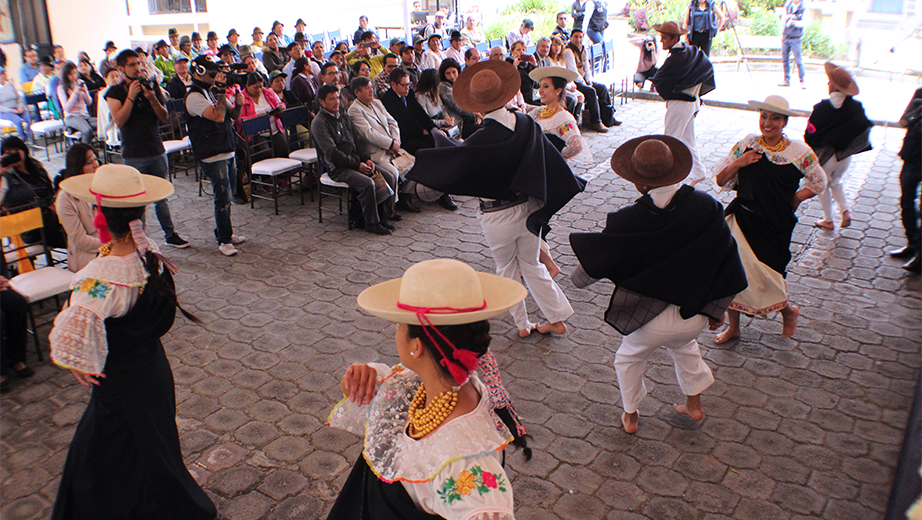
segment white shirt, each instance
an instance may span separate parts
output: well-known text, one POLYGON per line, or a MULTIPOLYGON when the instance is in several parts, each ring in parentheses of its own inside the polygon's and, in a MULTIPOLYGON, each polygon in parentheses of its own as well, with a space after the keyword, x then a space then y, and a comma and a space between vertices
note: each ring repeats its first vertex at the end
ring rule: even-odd
POLYGON ((647 194, 650 196, 656 206, 662 209, 668 206, 676 192, 684 185, 680 182, 675 184, 671 185, 654 188, 649 190, 647 194))
POLYGON ((459 64, 463 66, 465 60, 464 55, 466 51, 462 48, 456 51, 453 47, 449 46, 449 48, 443 52, 446 58, 449 57, 455 59, 459 64))
POLYGON ((289 62, 283 67, 282 72, 288 75, 284 78, 285 84, 285 89, 290 91, 291 85, 291 80, 293 76, 293 71, 294 65, 296 60, 289 60, 289 62))
POLYGON ((530 34, 521 34, 521 30, 520 28, 510 32, 507 36, 507 45, 511 50, 513 43, 520 41, 524 42, 526 49, 531 45, 530 34))
POLYGON ((500 123, 511 131, 515 130, 516 119, 514 114, 508 111, 504 106, 489 113, 484 116, 484 120, 491 119, 500 123))
POLYGON ((428 48, 423 54, 420 66, 420 71, 433 68, 438 70, 444 57, 444 55, 441 51, 435 52, 428 48))

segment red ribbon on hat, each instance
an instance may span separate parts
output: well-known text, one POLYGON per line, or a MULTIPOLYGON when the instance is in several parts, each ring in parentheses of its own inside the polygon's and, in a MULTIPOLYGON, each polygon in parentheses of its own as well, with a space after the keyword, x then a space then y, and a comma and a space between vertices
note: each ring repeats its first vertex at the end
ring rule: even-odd
POLYGON ((96 197, 97 212, 93 220, 94 227, 98 230, 101 243, 106 244, 112 240, 111 236, 108 230, 108 225, 105 217, 101 211, 101 199, 104 197, 112 199, 122 199, 129 198, 146 194, 146 190, 130 195, 115 196, 111 195, 105 195, 95 192, 90 187, 87 191, 96 197))
POLYGON ((487 304, 484 299, 483 305, 477 307, 463 308, 441 307, 417 307, 398 302, 397 305, 400 309, 410 311, 415 313, 427 336, 442 356, 441 365, 447 368, 457 383, 462 386, 469 378, 469 372, 473 371, 478 365, 478 355, 471 351, 459 349, 438 330, 430 321, 426 314, 436 314, 447 315, 478 311, 486 308, 487 304), (451 347, 454 361, 450 360, 429 331, 430 327, 442 340, 451 347))

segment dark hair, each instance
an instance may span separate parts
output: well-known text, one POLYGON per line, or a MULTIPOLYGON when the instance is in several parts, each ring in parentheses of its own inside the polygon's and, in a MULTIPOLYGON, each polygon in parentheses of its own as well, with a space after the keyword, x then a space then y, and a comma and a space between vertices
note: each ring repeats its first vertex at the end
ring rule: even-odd
POLYGON ((558 101, 563 104, 566 96, 567 90, 566 88, 568 83, 564 78, 553 76, 546 77, 551 81, 552 86, 556 89, 561 89, 561 93, 558 97, 558 101))
MULTIPOLYGON (((152 290, 157 294, 176 306, 184 316, 196 323, 202 323, 198 318, 181 307, 178 303, 172 276, 169 270, 163 267, 159 257, 152 251, 147 251, 144 260, 145 268, 149 274, 145 290, 152 290)), ((130 222, 141 219, 145 215, 146 207, 112 208, 103 206, 99 209, 105 217, 109 231, 113 238, 121 238, 130 233, 130 222)))
POLYGON ((329 69, 332 68, 338 68, 337 64, 335 62, 329 61, 328 61, 321 66, 321 74, 325 75, 327 74, 329 69))
POLYGON ((199 41, 203 40, 202 39, 201 36, 199 32, 194 32, 191 34, 190 41, 200 40, 199 41))
POLYGON ((454 58, 450 58, 450 57, 443 60, 438 70, 439 80, 442 81, 448 81, 445 75, 448 69, 453 68, 457 69, 460 74, 462 68, 460 64, 454 58))
POLYGON ((83 174, 83 169, 87 162, 86 158, 88 151, 92 151, 95 156, 95 151, 94 147, 86 143, 78 142, 72 145, 66 154, 65 167, 54 180, 55 188, 57 190, 61 181, 71 177, 83 174))
POLYGON ((300 74, 304 69, 308 67, 309 61, 306 57, 302 57, 297 59, 294 63, 293 70, 293 76, 300 74))
POLYGON ((417 83, 414 90, 417 96, 421 94, 431 96, 429 97, 438 98, 439 71, 435 69, 426 69, 420 73, 417 83))
POLYGON ((334 50, 338 50, 340 46, 345 45, 347 50, 349 49, 349 45, 348 42, 344 41, 340 41, 334 46, 334 50))
POLYGON ((138 53, 130 49, 127 49, 120 52, 116 57, 116 65, 122 67, 126 66, 129 58, 134 57, 139 58, 138 53))
POLYGON ((466 50, 464 55, 465 59, 466 60, 470 60, 474 54, 472 53, 476 51, 479 52, 477 48, 475 47, 471 47, 466 50))
POLYGON ((300 48, 300 44, 299 44, 296 42, 292 42, 292 43, 288 45, 286 49, 289 53, 291 51, 296 47, 300 48))
POLYGON ((518 40, 514 42, 513 42, 509 49, 510 51, 510 55, 513 50, 514 50, 517 45, 521 45, 524 51, 526 48, 525 42, 522 40, 518 40))
POLYGON ((557 18, 561 16, 559 15, 564 15, 568 14, 567 11, 558 11, 555 16, 555 21, 556 19, 557 18))
POLYGON ((336 86, 329 84, 323 84, 319 90, 317 95, 317 99, 322 102, 325 101, 328 96, 332 93, 337 93, 338 95, 339 90, 336 86))
POLYGON ((375 35, 373 31, 366 31, 361 34, 360 40, 363 41, 370 39, 373 39, 375 35))
POLYGON ((386 64, 388 59, 393 58, 397 60, 399 63, 400 59, 395 53, 390 52, 384 55, 382 63, 386 64))
POLYGON ((397 83, 399 84, 402 79, 409 76, 406 70, 405 71, 402 67, 398 67, 391 71, 388 78, 390 83, 397 83))
POLYGON ((364 88, 371 84, 371 79, 363 76, 359 76, 352 79, 349 84, 349 89, 354 93, 359 89, 364 88))
MULTIPOLYGON (((4 155, 13 150, 21 150, 23 153, 23 165, 27 174, 33 177, 42 177, 47 178, 48 176, 40 162, 32 157, 31 158, 29 147, 18 136, 10 136, 0 141, 0 154, 4 155)), ((52 184, 49 179, 47 184, 52 184)))
MULTIPOLYGON (((476 322, 458 325, 442 325, 438 326, 439 335, 432 335, 438 338, 442 336, 449 341, 459 350, 465 350, 475 353, 478 359, 488 352, 491 339, 489 321, 484 320, 476 322)), ((453 381, 451 374, 441 363, 443 358, 442 351, 449 357, 449 361, 457 363, 450 346, 440 343, 437 349, 421 325, 408 324, 407 331, 408 339, 418 339, 431 355, 439 370, 453 381)), ((516 425, 508 407, 493 409, 514 436, 513 444, 521 448, 527 460, 531 459, 532 454, 525 436, 519 436, 516 425)))
MULTIPOLYGON (((70 82, 69 77, 71 72, 75 71, 77 67, 75 63, 71 61, 66 61, 61 70, 60 75, 61 83, 64 88, 65 93, 69 95, 71 91, 74 87, 74 84, 70 82)), ((66 100, 62 100, 62 102, 66 100)))
POLYGON ((353 76, 358 76, 360 69, 363 64, 370 68, 369 62, 363 59, 361 59, 352 63, 351 68, 353 76))
POLYGON ((263 83, 261 76, 257 72, 252 72, 247 74, 247 86, 258 84, 262 87, 263 83))
POLYGON ((414 51, 413 47, 412 46, 407 44, 403 44, 400 49, 399 51, 400 55, 402 55, 408 52, 414 51))

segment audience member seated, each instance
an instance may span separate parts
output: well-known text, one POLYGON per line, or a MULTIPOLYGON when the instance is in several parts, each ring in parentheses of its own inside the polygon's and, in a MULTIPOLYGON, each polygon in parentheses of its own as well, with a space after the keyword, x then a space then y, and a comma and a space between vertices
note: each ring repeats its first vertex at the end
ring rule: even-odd
MULTIPOLYGON (((526 112, 530 109, 524 102, 524 98, 520 89, 516 94, 514 98, 508 102, 505 106, 508 110, 516 110, 526 112)), ((504 47, 500 46, 496 46, 491 49, 489 60, 502 60, 512 63, 515 61, 510 58, 506 58, 504 51, 504 47)))
POLYGON ((312 106, 315 104, 317 91, 314 80, 313 82, 308 58, 301 57, 296 60, 293 69, 294 78, 290 82, 291 86, 290 89, 292 93, 299 101, 303 105, 312 106))
MULTIPOLYGON (((121 83, 121 77, 118 69, 110 69, 106 77, 106 88, 100 89, 97 95, 98 100, 97 107, 97 138, 105 141, 106 145, 114 149, 121 145, 120 129, 116 123, 114 115, 111 111, 108 102, 104 101, 108 89, 121 83)), ((184 68, 188 69, 187 64, 184 68)))
POLYGON ((479 50, 474 47, 472 47, 465 50, 464 65, 465 68, 473 65, 479 62, 482 58, 479 50))
POLYGON ((153 59, 143 47, 138 47, 134 50, 137 53, 142 64, 142 69, 148 78, 154 81, 158 84, 162 84, 164 80, 162 71, 155 66, 153 59))
POLYGON ((414 90, 417 100, 422 107, 435 124, 435 125, 449 136, 455 138, 460 137, 460 130, 456 124, 454 118, 446 113, 441 101, 439 94, 439 74, 437 69, 427 69, 421 73, 418 85, 414 90))
POLYGON ((506 40, 507 47, 511 50, 513 45, 517 42, 523 42, 526 48, 531 45, 530 33, 534 30, 534 24, 532 20, 525 18, 518 29, 513 30, 507 35, 506 40))
POLYGON ((280 56, 279 49, 279 41, 277 35, 275 33, 271 33, 267 36, 266 43, 266 47, 264 47, 262 60, 265 68, 270 74, 274 71, 281 71, 285 64, 285 60, 280 56))
POLYGON ((484 34, 477 26, 477 22, 473 16, 467 16, 465 28, 460 31, 462 38, 462 44, 467 47, 473 47, 487 40, 484 34))
MULTIPOLYGON (((282 72, 277 70, 270 73, 269 78, 270 87, 280 101, 288 108, 299 106, 301 106, 301 102, 291 91, 284 88, 286 75, 282 72)), ((309 106, 309 110, 313 111, 313 106, 309 106)))
POLYGON ((441 36, 437 34, 432 34, 427 41, 427 49, 423 54, 419 67, 421 71, 428 69, 438 69, 445 56, 442 50, 441 43, 441 36))
MULTIPOLYGON (((416 64, 417 63, 416 54, 413 47, 408 45, 401 46, 400 55, 400 67, 407 72, 411 82, 411 88, 414 88, 418 80, 420 71, 416 64)), ((388 74, 388 89, 390 82, 388 74)))
POLYGON ((611 103, 610 95, 607 88, 603 85, 592 81, 592 68, 587 49, 583 45, 583 33, 581 29, 573 28, 570 40, 563 53, 566 68, 577 73, 576 88, 583 94, 585 106, 590 114, 589 128, 598 132, 603 133, 608 131, 607 126, 617 126, 622 124, 614 118, 614 108, 611 103))
POLYGON ((389 51, 396 56, 399 56, 400 50, 403 46, 405 44, 405 40, 403 38, 395 37, 390 40, 388 47, 389 51))
POLYGON ((203 49, 199 54, 211 57, 214 59, 219 59, 219 47, 218 45, 219 39, 215 31, 209 31, 207 34, 206 43, 207 47, 203 49))
POLYGON ((105 87, 106 85, 105 79, 99 74, 98 74, 88 58, 84 57, 85 58, 80 58, 77 64, 78 78, 86 83, 89 90, 97 90, 105 87))
POLYGON ((383 62, 385 53, 381 52, 380 48, 380 44, 374 33, 370 31, 366 31, 362 36, 362 40, 357 45, 355 50, 345 55, 346 62, 351 66, 356 62, 360 60, 365 60, 369 65, 371 69, 371 76, 375 76, 383 70, 383 62))
POLYGON ((334 50, 340 52, 344 55, 345 55, 350 52, 350 49, 348 43, 344 41, 340 41, 334 46, 334 50))
MULTIPOLYGON (((392 158, 396 157, 400 152, 401 147, 399 126, 396 121, 386 110, 380 100, 374 98, 373 85, 366 78, 360 77, 355 79, 350 83, 350 87, 357 99, 349 109, 348 114, 359 134, 365 141, 368 152, 377 169, 399 178, 399 172, 392 162, 392 158)), ((395 207, 402 211, 420 213, 420 209, 412 204, 410 194, 401 192, 395 207)), ((403 182, 398 182, 398 186, 404 186, 403 182)))
POLYGON ((98 67, 101 76, 106 77, 108 70, 116 68, 116 56, 118 52, 117 46, 111 41, 107 41, 104 50, 105 54, 98 67))
POLYGON ((32 138, 31 127, 31 117, 24 102, 24 98, 20 95, 12 81, 8 80, 7 74, 5 69, 0 66, 0 119, 9 121, 17 128, 17 133, 22 140, 26 141, 32 138))
POLYGON ((364 59, 360 59, 351 63, 350 70, 350 81, 356 77, 366 77, 370 79, 372 71, 370 66, 368 62, 364 59))
POLYGON ((182 40, 180 36, 179 31, 175 27, 168 30, 168 37, 170 48, 170 55, 174 60, 179 57, 185 55, 181 45, 182 40))
POLYGON ((273 22, 271 33, 275 34, 278 39, 279 47, 286 47, 294 41, 288 36, 284 34, 284 24, 277 20, 273 22))
POLYGON ((407 73, 402 68, 397 68, 390 75, 390 88, 380 98, 386 109, 398 123, 400 130, 402 147, 415 156, 419 149, 434 147, 431 131, 438 131, 435 124, 417 100, 410 83, 407 73))
POLYGON ((272 89, 263 87, 261 78, 256 73, 248 73, 247 78, 247 86, 243 91, 243 101, 238 122, 238 133, 243 134, 242 120, 269 114, 270 118, 270 134, 272 138, 272 146, 275 157, 287 157, 289 153, 289 147, 280 115, 286 107, 280 100, 272 89))
POLYGON ((57 88, 58 97, 64 111, 64 122, 67 127, 82 133, 82 141, 86 143, 92 143, 95 137, 96 127, 96 117, 90 115, 88 107, 93 103, 85 83, 77 79, 77 72, 76 65, 68 60, 62 69, 62 82, 57 88))
MULTIPOLYGON (((371 178, 376 171, 375 165, 365 147, 364 141, 350 118, 340 113, 340 97, 336 85, 327 84, 322 86, 318 94, 318 100, 321 108, 311 125, 311 133, 328 174, 334 181, 346 183, 356 192, 363 211, 365 230, 378 235, 389 235, 396 227, 387 220, 399 221, 403 219, 394 209, 395 198, 393 194, 382 200, 379 205, 375 181, 371 178)), ((383 170, 378 170, 395 194, 397 177, 383 170)))
POLYGON ((219 47, 218 54, 219 62, 225 65, 230 66, 235 64, 236 55, 236 51, 230 44, 226 44, 219 47))
MULTIPOLYGON (((94 224, 95 211, 92 204, 76 198, 63 190, 58 190, 55 202, 56 213, 67 236, 67 265, 69 270, 76 273, 96 257, 101 243, 98 231, 94 224)), ((99 166, 94 148, 86 143, 75 143, 68 151, 65 162, 65 167, 54 181, 57 188, 64 179, 79 175, 94 173, 99 166)))
POLYGON ((260 27, 254 27, 252 34, 252 42, 250 45, 253 51, 254 56, 261 61, 262 57, 262 50, 264 46, 263 35, 264 34, 260 27))
MULTIPOLYGON (((351 93, 342 92, 345 90, 340 82, 340 73, 334 62, 327 62, 322 68, 320 77, 321 85, 318 89, 318 93, 323 85, 329 85, 337 88, 340 99, 338 106, 341 115, 346 115, 348 110, 351 97, 351 93)), ((321 112, 320 100, 318 99, 314 107, 314 114, 321 112)))
MULTIPOLYGON (((337 75, 337 85, 342 86, 348 84, 350 74, 351 70, 345 59, 345 54, 340 51, 332 51, 329 62, 330 61, 336 65, 338 70, 337 75)), ((318 89, 324 82, 320 81, 318 85, 318 89)))
POLYGON ((32 48, 25 48, 23 54, 23 63, 19 68, 19 77, 20 85, 24 90, 40 72, 39 67, 39 57, 36 49, 32 48))
MULTIPOLYGON (((0 141, 0 155, 14 154, 19 159, 10 165, 0 167, 0 205, 4 210, 16 212, 36 205, 42 209, 45 239, 49 247, 66 248, 66 237, 54 211, 54 188, 48 173, 39 161, 31 157, 28 146, 18 137, 10 136, 0 141)), ((41 231, 33 230, 21 235, 24 242, 28 244, 40 242, 41 238, 41 231)))
POLYGON ((311 57, 310 57, 312 72, 313 76, 319 76, 321 66, 325 63, 324 48, 324 42, 320 40, 313 42, 311 49, 311 57))
POLYGON ((422 56, 426 49, 426 45, 427 39, 423 36, 419 35, 415 35, 413 38, 414 60, 418 67, 422 62, 422 56))
POLYGON ((190 49, 191 59, 193 60, 204 52, 204 49, 202 45, 203 40, 199 32, 193 32, 191 36, 191 45, 190 49))
POLYGON ((257 74, 263 82, 264 86, 268 88, 268 76, 264 71, 262 64, 252 53, 248 46, 244 46, 244 48, 241 52, 242 62, 246 67, 243 72, 248 74, 251 73, 257 74))
POLYGON ((570 31, 566 28, 568 24, 568 13, 565 11, 559 11, 556 16, 556 27, 552 30, 551 36, 557 36, 561 38, 561 40, 569 40, 570 36, 570 31))
POLYGON ((192 41, 189 36, 182 36, 179 41, 180 55, 176 58, 183 56, 190 60, 194 59, 192 49, 192 41))
POLYGON ((171 56, 169 44, 164 40, 159 40, 154 47, 154 55, 155 53, 154 66, 162 73, 164 81, 169 81, 175 74, 174 58, 171 56))
POLYGON ((537 106, 540 102, 535 94, 535 90, 537 86, 533 80, 529 77, 529 73, 536 68, 535 57, 525 53, 525 43, 522 41, 517 41, 511 45, 510 57, 505 61, 512 63, 516 68, 519 73, 521 82, 520 91, 524 102, 528 105, 537 106))
POLYGON ((191 75, 189 72, 189 59, 184 56, 177 59, 174 65, 175 75, 166 84, 165 89, 173 99, 184 99, 187 93, 188 88, 192 83, 191 75))
POLYGON ((38 68, 40 72, 34 76, 30 84, 29 94, 36 93, 45 92, 46 88, 53 77, 54 67, 50 57, 43 57, 39 62, 38 68))
POLYGON ((444 52, 444 56, 447 58, 452 58, 459 63, 464 61, 464 49, 462 46, 462 37, 459 31, 453 30, 450 36, 450 43, 448 48, 444 52))
POLYGON ((235 56, 235 62, 240 63, 239 44, 239 34, 233 27, 228 33, 226 38, 227 40, 227 45, 230 46, 235 56))
POLYGON ((423 35, 427 40, 433 35, 437 35, 441 38, 448 36, 449 29, 445 22, 446 13, 442 10, 440 10, 435 13, 433 23, 427 25, 424 30, 423 35))
POLYGON ((7 377, 9 368, 20 378, 27 378, 33 376, 35 371, 26 365, 26 348, 28 316, 28 303, 24 297, 12 289, 9 283, 9 275, 6 271, 6 265, 5 260, 2 264, 2 273, 0 277, 0 326, 0 332, 4 340, 0 344, 0 393, 5 393, 11 390, 11 385, 7 377))
POLYGON ((384 70, 373 79, 373 88, 376 99, 389 88, 389 75, 398 65, 399 59, 396 54, 389 53, 384 56, 384 70))
POLYGON ((291 90, 291 82, 294 78, 294 67, 297 60, 303 58, 303 48, 297 43, 293 42, 287 47, 288 61, 283 68, 282 71, 287 75, 286 80, 286 88, 291 90))
POLYGON ((461 66, 454 60, 450 58, 444 60, 439 69, 439 97, 447 115, 452 116, 460 128, 462 138, 466 138, 479 128, 478 117, 471 113, 462 109, 455 103, 453 95, 453 85, 461 71, 461 66))

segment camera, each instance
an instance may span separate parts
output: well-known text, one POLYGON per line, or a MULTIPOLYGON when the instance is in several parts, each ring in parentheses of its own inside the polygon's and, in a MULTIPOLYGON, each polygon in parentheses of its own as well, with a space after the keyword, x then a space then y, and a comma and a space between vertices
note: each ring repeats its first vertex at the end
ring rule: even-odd
POLYGON ((138 80, 142 86, 149 90, 154 90, 156 85, 155 81, 151 79, 142 77, 141 76, 138 80))
POLYGON ((17 163, 21 160, 21 156, 16 152, 11 152, 0 156, 0 167, 7 167, 17 163))
POLYGON ((229 88, 235 85, 238 85, 242 88, 246 88, 247 76, 246 72, 239 72, 244 70, 248 67, 244 64, 229 64, 231 65, 221 64, 221 70, 225 76, 225 80, 222 82, 215 82, 215 86, 223 88, 229 88))

